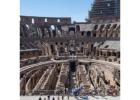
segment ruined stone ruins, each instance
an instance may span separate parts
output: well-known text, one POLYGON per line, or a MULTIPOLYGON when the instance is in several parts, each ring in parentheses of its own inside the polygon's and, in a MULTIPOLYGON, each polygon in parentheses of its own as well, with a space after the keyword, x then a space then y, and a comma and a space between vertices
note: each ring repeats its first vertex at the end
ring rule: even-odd
MULTIPOLYGON (((106 17, 109 16, 105 14, 103 15, 91 17, 92 16, 91 12, 95 12, 98 8, 97 5, 101 5, 103 3, 100 1, 109 2, 114 0, 95 0, 94 7, 90 12, 90 16, 88 22, 79 22, 71 23, 71 17, 48 17, 26 16, 20 16, 20 95, 68 95, 66 94, 73 95, 99 95, 103 96, 107 95, 114 96, 120 96, 120 20, 119 15, 109 15, 112 17, 106 17), (77 88, 78 92, 71 92, 76 91, 77 88)), ((107 3, 108 7, 110 7, 111 3, 107 3)), ((116 0, 114 1, 120 1, 116 0)))

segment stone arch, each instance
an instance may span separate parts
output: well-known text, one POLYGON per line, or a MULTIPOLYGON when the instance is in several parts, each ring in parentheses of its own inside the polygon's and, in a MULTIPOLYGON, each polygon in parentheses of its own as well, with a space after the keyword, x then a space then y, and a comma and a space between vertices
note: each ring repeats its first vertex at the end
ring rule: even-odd
POLYGON ((64 53, 65 52, 65 48, 64 47, 60 47, 60 48, 59 52, 62 53, 64 53))
POLYGON ((83 54, 84 51, 84 48, 82 47, 81 46, 80 50, 83 54))
POLYGON ((91 35, 91 31, 88 31, 87 34, 88 37, 92 36, 91 35))
POLYGON ((51 44, 50 47, 52 55, 53 53, 54 55, 55 50, 54 47, 55 46, 51 44))
POLYGON ((117 24, 113 24, 112 29, 115 29, 117 26, 117 24))
POLYGON ((74 35, 75 33, 75 27, 69 27, 69 31, 70 35, 74 35))
POLYGON ((32 18, 32 24, 34 24, 34 18, 32 18))
POLYGON ((106 27, 106 29, 110 29, 111 24, 107 24, 106 27))
POLYGON ((53 25, 50 26, 52 30, 55 30, 55 26, 53 25))
POLYGON ((81 36, 84 36, 85 31, 82 31, 81 34, 81 36))
POLYGON ((58 17, 57 22, 60 23, 60 19, 58 17))
POLYGON ((60 45, 63 45, 63 42, 60 42, 60 45))
POLYGON ((75 28, 73 27, 69 27, 69 33, 71 31, 75 32, 75 28))
POLYGON ((91 51, 93 51, 94 46, 95 45, 91 44, 91 51))
POLYGON ((94 28, 94 30, 97 30, 98 29, 98 25, 95 25, 94 28))
POLYGON ((48 22, 47 18, 45 18, 45 22, 48 22))
POLYGON ((111 52, 109 51, 107 51, 107 56, 111 56, 111 52))
POLYGON ((76 25, 76 31, 80 31, 80 26, 78 25, 76 25))
POLYGON ((105 25, 101 25, 100 28, 101 31, 103 29, 105 25))
POLYGON ((80 43, 83 45, 84 45, 84 42, 80 43))
POLYGON ((56 30, 52 30, 53 36, 56 37, 56 30))
POLYGON ((96 31, 92 30, 92 36, 95 37, 96 37, 96 31))
POLYGON ((57 25, 57 29, 60 30, 62 30, 61 25, 57 25))

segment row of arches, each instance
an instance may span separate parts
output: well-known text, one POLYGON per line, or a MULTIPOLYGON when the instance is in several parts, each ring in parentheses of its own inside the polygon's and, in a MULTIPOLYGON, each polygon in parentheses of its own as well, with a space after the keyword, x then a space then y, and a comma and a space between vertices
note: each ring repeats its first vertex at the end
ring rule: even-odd
POLYGON ((106 31, 96 32, 98 31, 82 31, 80 35, 80 36, 85 37, 85 36, 88 37, 107 37, 110 38, 108 37, 112 38, 110 37, 115 38, 119 38, 120 34, 120 31, 119 30, 113 31, 112 32, 108 31, 104 30, 106 31))
POLYGON ((80 26, 78 25, 77 24, 75 29, 75 27, 68 27, 68 32, 65 33, 62 29, 61 25, 43 25, 37 26, 35 25, 21 24, 20 31, 21 35, 20 33, 21 37, 42 37, 40 38, 47 37, 55 37, 60 36, 60 37, 72 35, 73 36, 78 35, 80 32, 81 34, 79 35, 84 36, 91 37, 91 36, 96 37, 105 37, 107 35, 109 37, 119 37, 120 31, 120 25, 118 24, 109 24, 103 25, 105 24, 101 25, 95 25, 93 29, 88 31, 86 30, 80 31, 80 26))
POLYGON ((41 25, 37 26, 39 25, 35 25, 31 24, 32 25, 26 24, 21 24, 20 27, 20 36, 23 37, 27 37, 31 38, 38 37, 43 37, 41 38, 46 37, 56 37, 57 35, 61 35, 62 34, 62 30, 61 25, 46 25, 48 24, 41 25))
MULTIPOLYGON (((30 19, 31 23, 31 24, 35 24, 36 22, 36 18, 32 18, 30 19)), ((52 20, 56 21, 56 23, 60 23, 61 22, 61 18, 56 18, 52 20)), ((44 18, 42 19, 40 20, 46 23, 48 22, 48 18, 44 18), (43 21, 43 19, 44 19, 44 20, 43 21)), ((21 18, 20 21, 22 20, 21 18)), ((23 20, 24 20, 24 19, 23 18, 23 20)), ((28 20, 29 20, 29 19, 28 18, 28 20)))
MULTIPOLYGON (((110 30, 111 29, 119 28, 120 26, 120 24, 116 23, 112 23, 108 24, 99 24, 93 25, 93 29, 94 31, 106 29, 110 30)), ((82 31, 80 29, 80 25, 77 25, 74 27, 76 31, 82 31)))

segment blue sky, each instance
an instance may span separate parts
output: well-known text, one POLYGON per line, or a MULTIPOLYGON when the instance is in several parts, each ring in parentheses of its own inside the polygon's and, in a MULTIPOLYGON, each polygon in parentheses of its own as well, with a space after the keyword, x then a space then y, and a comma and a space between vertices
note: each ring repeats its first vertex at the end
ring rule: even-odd
POLYGON ((91 4, 92 4, 94 0, 20 0, 20 15, 34 16, 38 16, 53 17, 71 17, 72 19, 72 21, 84 21, 88 16, 88 12, 91 8, 91 4))

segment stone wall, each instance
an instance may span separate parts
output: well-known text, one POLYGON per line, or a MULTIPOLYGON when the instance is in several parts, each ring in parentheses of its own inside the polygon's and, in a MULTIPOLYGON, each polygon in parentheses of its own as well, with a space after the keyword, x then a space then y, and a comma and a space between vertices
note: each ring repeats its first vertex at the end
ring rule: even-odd
POLYGON ((30 24, 43 25, 43 24, 54 25, 58 24, 63 25, 71 24, 71 18, 69 17, 44 17, 30 16, 20 16, 20 23, 23 24, 30 24))

